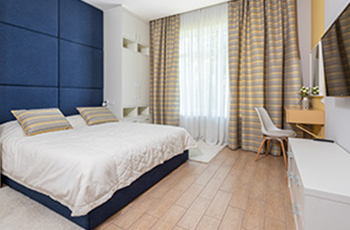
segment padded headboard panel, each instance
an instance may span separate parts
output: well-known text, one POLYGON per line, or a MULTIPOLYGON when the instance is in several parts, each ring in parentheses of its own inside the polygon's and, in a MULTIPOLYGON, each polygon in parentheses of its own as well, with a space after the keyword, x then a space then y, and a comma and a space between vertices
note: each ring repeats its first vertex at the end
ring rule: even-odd
POLYGON ((11 109, 34 108, 45 108, 58 107, 58 88, 52 87, 43 87, 21 86, 8 86, 0 85, 0 101, 1 99, 0 108, 1 113, 0 118, 2 122, 8 121, 14 119, 10 111, 11 109))
POLYGON ((0 21, 5 23, 35 31, 56 37, 58 36, 58 4, 57 0, 0 0, 0 21))
POLYGON ((101 105, 101 99, 103 96, 103 91, 98 89, 66 88, 60 88, 60 98, 59 98, 61 103, 60 106, 61 111, 65 114, 72 114, 77 113, 76 111, 76 107, 78 106, 82 106, 101 105), (72 104, 76 106, 71 106, 72 104))
POLYGON ((102 13, 89 5, 88 5, 76 0, 60 0, 60 34, 61 38, 100 49, 103 49, 103 17, 102 13))
POLYGON ((16 85, 39 86, 45 86, 58 87, 58 41, 56 38, 20 28, 4 24, 0 24, 0 85, 16 85))
POLYGON ((101 105, 103 98, 103 12, 79 0, 0 0, 0 123, 15 119, 10 112, 10 109, 47 108, 59 107, 66 116, 77 113, 75 108, 79 106, 96 106, 101 105))
POLYGON ((103 76, 103 54, 102 50, 81 45, 61 40, 60 43, 60 86, 63 87, 93 88, 98 89, 103 89, 103 78, 98 76, 103 76))

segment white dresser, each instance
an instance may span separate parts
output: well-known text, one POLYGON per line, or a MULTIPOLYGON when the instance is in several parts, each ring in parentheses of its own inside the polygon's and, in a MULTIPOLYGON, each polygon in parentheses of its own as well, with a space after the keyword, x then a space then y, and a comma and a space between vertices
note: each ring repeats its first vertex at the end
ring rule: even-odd
POLYGON ((350 230, 350 154, 334 143, 318 142, 312 140, 291 138, 289 144, 289 149, 288 153, 289 159, 289 169, 288 173, 290 190, 295 221, 298 230, 350 230))

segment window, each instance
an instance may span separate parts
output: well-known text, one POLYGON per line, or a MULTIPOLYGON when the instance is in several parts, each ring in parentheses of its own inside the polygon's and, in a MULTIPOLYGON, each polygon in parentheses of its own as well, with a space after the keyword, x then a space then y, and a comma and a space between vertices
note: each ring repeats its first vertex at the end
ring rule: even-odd
POLYGON ((197 139, 202 139, 210 143, 226 143, 227 132, 229 112, 229 83, 228 60, 228 26, 227 3, 220 5, 200 10, 181 15, 180 34, 180 58, 179 62, 180 80, 180 126, 184 127, 197 139))

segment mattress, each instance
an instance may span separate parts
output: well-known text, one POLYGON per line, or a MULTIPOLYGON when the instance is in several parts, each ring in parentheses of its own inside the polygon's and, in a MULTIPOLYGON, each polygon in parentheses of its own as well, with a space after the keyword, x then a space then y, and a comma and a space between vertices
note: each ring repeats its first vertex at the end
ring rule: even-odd
POLYGON ((0 126, 0 141, 2 148, 2 173, 14 181, 34 190, 46 195, 67 207, 72 211, 72 216, 82 216, 105 202, 118 190, 125 187, 156 166, 188 149, 196 147, 196 143, 184 128, 147 124, 139 124, 124 122, 118 122, 89 126, 88 127, 79 115, 68 118, 75 129, 42 134, 31 137, 25 137, 22 129, 15 120, 0 126))

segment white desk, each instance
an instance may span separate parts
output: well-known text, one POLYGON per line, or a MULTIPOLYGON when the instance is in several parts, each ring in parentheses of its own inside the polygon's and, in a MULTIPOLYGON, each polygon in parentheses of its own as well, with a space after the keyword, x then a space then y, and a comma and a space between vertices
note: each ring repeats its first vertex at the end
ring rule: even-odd
POLYGON ((290 190, 292 199, 294 215, 298 230, 350 230, 350 154, 334 143, 316 142, 312 140, 302 139, 290 138, 288 156, 289 154, 289 169, 288 173, 290 190))

